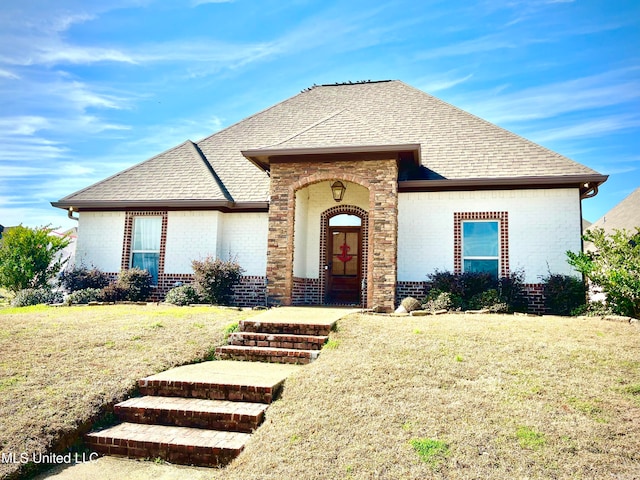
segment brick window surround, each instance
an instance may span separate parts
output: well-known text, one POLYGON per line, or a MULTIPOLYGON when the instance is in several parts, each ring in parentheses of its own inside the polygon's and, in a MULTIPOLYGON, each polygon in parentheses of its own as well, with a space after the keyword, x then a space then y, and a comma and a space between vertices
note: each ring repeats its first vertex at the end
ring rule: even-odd
POLYGON ((462 265, 462 223, 465 221, 497 221, 499 225, 499 277, 508 277, 510 272, 509 265, 508 219, 508 212, 454 212, 454 274, 461 274, 463 270, 462 265))
POLYGON ((126 270, 130 268, 131 264, 131 252, 133 237, 133 232, 134 218, 142 216, 146 216, 161 217, 162 221, 161 228, 161 235, 158 270, 158 282, 162 281, 160 276, 164 274, 164 268, 166 248, 167 224, 167 211, 127 211, 125 218, 125 226, 123 248, 121 263, 121 269, 126 270))

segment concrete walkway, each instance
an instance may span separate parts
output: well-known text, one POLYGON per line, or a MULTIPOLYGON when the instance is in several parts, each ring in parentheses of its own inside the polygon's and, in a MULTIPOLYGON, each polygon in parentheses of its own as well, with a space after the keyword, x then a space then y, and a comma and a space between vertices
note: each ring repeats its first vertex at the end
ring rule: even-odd
MULTIPOLYGON (((108 456, 96 458, 88 455, 84 459, 79 455, 80 462, 60 465, 34 478, 38 480, 50 479, 67 480, 91 480, 97 478, 108 480, 181 480, 187 478, 197 480, 211 478, 211 468, 175 465, 108 456)), ((188 379, 197 381, 201 379, 229 384, 239 384, 245 382, 247 378, 260 385, 274 384, 298 370, 302 366, 267 363, 220 361, 213 361, 179 367, 162 372, 149 378, 169 380, 181 380, 188 379)), ((312 325, 332 325, 342 317, 358 311, 357 309, 312 307, 282 307, 268 310, 258 315, 251 317, 250 321, 265 323, 282 323, 312 325)))

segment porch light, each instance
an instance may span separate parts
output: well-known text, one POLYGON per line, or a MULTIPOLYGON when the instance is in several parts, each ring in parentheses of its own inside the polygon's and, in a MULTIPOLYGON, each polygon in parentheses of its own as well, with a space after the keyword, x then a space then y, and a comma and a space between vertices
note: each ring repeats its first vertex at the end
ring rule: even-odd
POLYGON ((333 198, 336 202, 339 202, 343 199, 346 188, 344 184, 340 181, 335 181, 331 186, 331 187, 333 198))

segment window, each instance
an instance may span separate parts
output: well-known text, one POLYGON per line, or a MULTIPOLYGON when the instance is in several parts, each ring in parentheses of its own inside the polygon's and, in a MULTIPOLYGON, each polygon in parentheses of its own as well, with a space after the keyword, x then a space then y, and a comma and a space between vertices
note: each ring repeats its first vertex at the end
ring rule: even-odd
POLYGON ((154 284, 157 284, 159 267, 162 224, 162 217, 148 217, 135 217, 134 219, 132 244, 131 249, 131 259, 130 266, 146 270, 153 276, 154 284))
POLYGON ((462 224, 462 272, 488 272, 498 279, 499 271, 499 221, 464 221, 462 224))

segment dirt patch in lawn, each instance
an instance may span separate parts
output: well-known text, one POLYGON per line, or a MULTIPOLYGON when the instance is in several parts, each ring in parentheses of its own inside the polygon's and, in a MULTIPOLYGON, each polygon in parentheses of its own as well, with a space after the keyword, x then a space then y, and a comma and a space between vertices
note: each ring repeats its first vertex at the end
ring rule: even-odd
POLYGON ((210 307, 190 307, 118 305, 110 306, 52 308, 43 306, 0 309, 0 451, 4 461, 0 465, 0 479, 15 472, 21 464, 8 462, 12 453, 18 461, 23 453, 29 458, 70 442, 75 438, 78 427, 87 427, 105 405, 110 405, 125 398, 134 388, 138 379, 169 368, 209 357, 217 345, 223 343, 225 327, 254 314, 250 312, 210 307))
POLYGON ((339 331, 331 334, 331 348, 325 348, 318 360, 287 379, 282 399, 269 407, 266 424, 256 432, 239 458, 224 471, 214 471, 216 479, 260 479, 373 478, 396 479, 452 478, 639 478, 640 474, 640 328, 628 324, 556 317, 531 318, 495 315, 400 318, 354 315, 339 321, 339 331))

